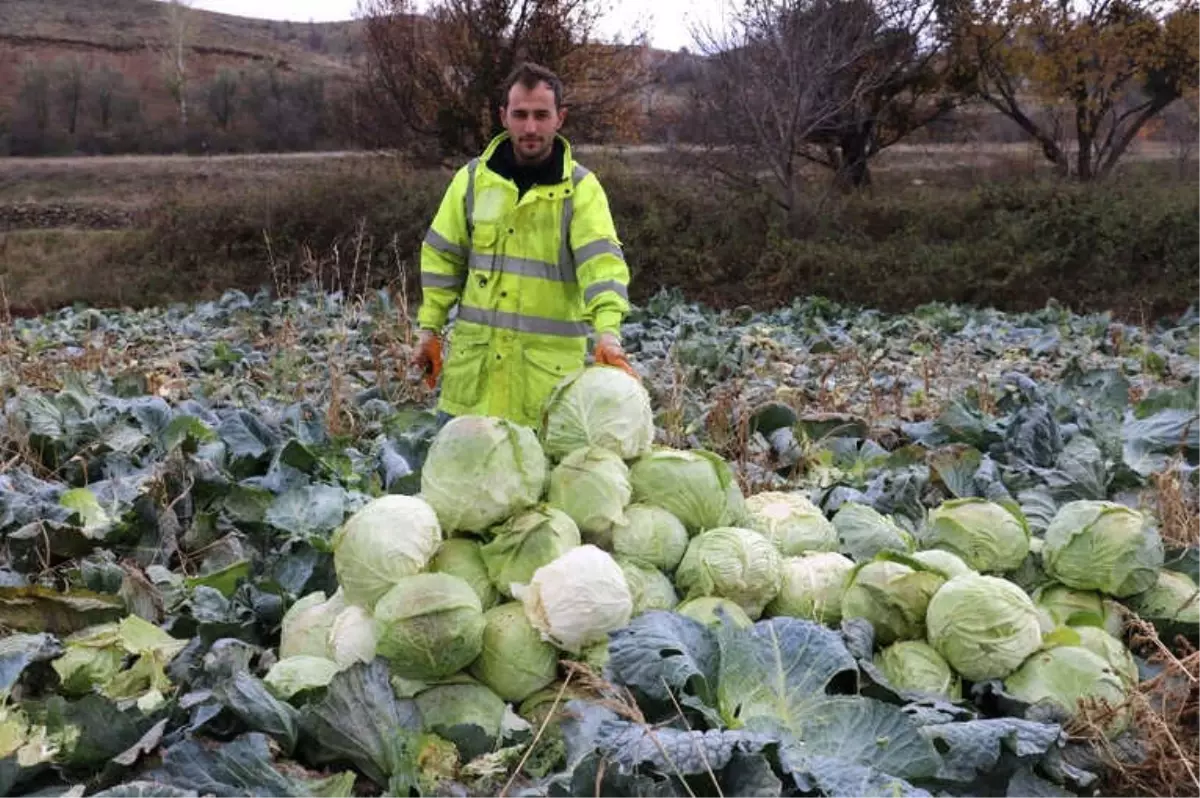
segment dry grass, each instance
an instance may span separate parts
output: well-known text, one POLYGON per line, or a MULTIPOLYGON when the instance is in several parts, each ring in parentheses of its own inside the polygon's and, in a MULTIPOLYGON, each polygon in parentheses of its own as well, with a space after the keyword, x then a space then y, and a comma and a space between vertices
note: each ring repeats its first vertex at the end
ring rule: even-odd
POLYGON ((1200 545, 1200 505, 1195 494, 1190 494, 1185 490, 1182 475, 1182 460, 1176 460, 1170 467, 1152 475, 1153 496, 1152 509, 1158 520, 1160 534, 1168 547, 1183 548, 1200 545))

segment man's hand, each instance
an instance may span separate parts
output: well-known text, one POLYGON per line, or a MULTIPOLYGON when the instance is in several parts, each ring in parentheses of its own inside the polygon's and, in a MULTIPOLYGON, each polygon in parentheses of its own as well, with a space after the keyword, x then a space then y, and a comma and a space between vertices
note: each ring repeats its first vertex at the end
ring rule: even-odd
POLYGON ((422 329, 420 333, 417 348, 412 361, 414 365, 421 369, 426 386, 431 389, 435 387, 442 370, 442 348, 440 336, 432 330, 422 329))
POLYGON ((598 337, 594 347, 594 357, 597 364, 605 365, 620 368, 640 382, 640 377, 627 360, 622 347, 616 336, 610 333, 602 333, 598 337))

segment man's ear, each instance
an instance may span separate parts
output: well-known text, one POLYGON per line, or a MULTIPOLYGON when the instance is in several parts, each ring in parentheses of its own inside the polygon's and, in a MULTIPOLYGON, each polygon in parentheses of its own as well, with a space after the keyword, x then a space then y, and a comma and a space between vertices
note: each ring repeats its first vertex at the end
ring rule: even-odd
POLYGON ((566 119, 568 110, 566 106, 560 108, 558 112, 558 127, 561 128, 566 119))

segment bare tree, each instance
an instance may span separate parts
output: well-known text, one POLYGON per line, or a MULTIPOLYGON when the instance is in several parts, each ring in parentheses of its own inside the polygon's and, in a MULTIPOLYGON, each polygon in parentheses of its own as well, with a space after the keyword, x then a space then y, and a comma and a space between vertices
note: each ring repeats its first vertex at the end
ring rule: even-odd
POLYGON ((20 116, 32 123, 37 133, 44 134, 48 128, 50 115, 50 79, 45 68, 36 62, 28 62, 22 70, 22 80, 18 100, 20 116))
POLYGON ((798 230, 804 218, 804 173, 807 164, 816 163, 834 170, 837 185, 860 186, 869 183, 868 160, 951 107, 941 98, 932 6, 923 0, 742 0, 720 27, 700 27, 693 34, 708 62, 695 96, 693 128, 706 146, 697 163, 746 188, 767 188, 798 230))
POLYGON ((61 104, 63 120, 70 135, 74 135, 77 130, 81 107, 83 103, 85 85, 83 64, 77 58, 67 58, 59 61, 55 68, 58 100, 61 104))
POLYGON ((227 130, 232 122, 236 107, 236 102, 239 84, 239 77, 237 73, 227 68, 223 68, 214 77, 208 86, 207 97, 207 103, 209 111, 217 125, 223 130, 227 130))
POLYGON ((365 126, 364 137, 371 145, 404 146, 435 156, 478 152, 500 128, 501 83, 520 60, 533 60, 557 71, 567 86, 571 130, 579 137, 597 139, 632 126, 638 92, 648 79, 641 45, 606 44, 594 40, 595 24, 602 13, 594 0, 434 0, 425 16, 417 13, 415 0, 363 0, 359 11, 365 22, 366 55, 357 104, 365 126))
POLYGON ((187 59, 188 42, 192 20, 190 4, 191 0, 164 0, 163 4, 167 30, 166 40, 149 45, 158 53, 163 64, 167 89, 178 108, 180 125, 186 129, 188 122, 188 82, 187 59))
POLYGON ((108 131, 113 121, 117 95, 123 85, 124 77, 122 73, 104 65, 99 69, 94 71, 89 81, 91 87, 90 94, 92 98, 91 102, 96 116, 95 122, 101 130, 108 131))

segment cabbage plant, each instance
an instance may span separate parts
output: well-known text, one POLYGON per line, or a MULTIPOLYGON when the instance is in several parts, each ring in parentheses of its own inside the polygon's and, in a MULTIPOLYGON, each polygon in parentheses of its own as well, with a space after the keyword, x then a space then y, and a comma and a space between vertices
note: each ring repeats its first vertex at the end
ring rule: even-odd
POLYGON ((1029 552, 1029 528, 1023 519, 1002 505, 980 498, 962 498, 945 501, 929 513, 926 530, 927 545, 947 550, 957 555, 975 571, 1000 573, 1016 570, 1022 563, 1029 552))
POLYGON ((753 627, 754 622, 737 603, 725 598, 714 596, 703 596, 681 602, 674 611, 707 626, 718 627, 726 620, 739 628, 753 627))
POLYGON ((1169 621, 1190 626, 1194 633, 1196 625, 1200 625, 1200 596, 1196 583, 1186 574, 1164 569, 1160 571, 1154 584, 1147 590, 1130 598, 1129 603, 1130 607, 1141 616, 1148 619, 1169 621))
POLYGON ((931 569, 939 571, 948 578, 977 572, 968 565, 957 555, 945 550, 935 548, 917 551, 909 555, 911 559, 931 569))
POLYGON ((1080 590, 1097 590, 1112 596, 1123 597, 1142 592, 1154 585, 1164 559, 1163 544, 1157 532, 1140 512, 1115 502, 1088 500, 1068 502, 1059 509, 1044 532, 1043 565, 1048 576, 1061 583, 1080 590))
MULTIPOLYGON (((1030 704, 1048 703, 1074 717, 1080 712, 1079 702, 1085 698, 1104 702, 1113 708, 1119 707, 1127 697, 1126 684, 1104 658, 1081 646, 1058 646, 1041 651, 1031 656, 1015 671, 1003 680, 1005 690, 1017 699, 1030 704)), ((1106 724, 1105 731, 1110 736, 1116 736, 1128 726, 1128 711, 1117 711, 1106 724)))
POLYGON ((608 633, 627 624, 632 614, 632 597, 622 569, 609 554, 590 543, 570 550, 552 562, 537 569, 528 585, 518 585, 513 588, 514 596, 523 603, 527 617, 546 639, 561 649, 577 654, 587 646, 607 639, 608 633))
POLYGON ((399 580, 423 570, 438 549, 442 539, 442 533, 438 518, 431 506, 421 498, 401 495, 386 495, 373 500, 351 516, 332 538, 334 567, 347 603, 369 608, 399 580))
POLYGON ((626 520, 624 511, 631 498, 631 488, 628 468, 620 456, 608 450, 596 446, 572 451, 551 471, 548 504, 563 511, 576 523, 579 532, 590 540, 594 537, 609 541, 614 526, 626 520))
POLYGON ((417 694, 415 702, 425 729, 454 743, 464 758, 472 759, 492 751, 502 735, 506 706, 504 701, 485 685, 465 681, 433 686, 417 694))
POLYGON ((1002 578, 983 575, 970 574, 949 579, 930 599, 926 615, 928 641, 960 675, 972 682, 1006 677, 1042 645, 1042 630, 1038 611, 1031 598, 1018 586, 1002 578))
POLYGON ((384 595, 375 606, 377 653, 388 660, 393 675, 412 680, 435 680, 452 674, 468 666, 480 653, 485 622, 478 595, 464 580, 448 574, 422 573, 403 579, 384 595))
POLYGON ((480 554, 491 582, 500 593, 511 598, 513 584, 527 584, 537 569, 560 556, 567 551, 581 544, 580 532, 574 521, 565 512, 552 507, 540 506, 517 515, 496 529, 494 538, 480 548, 480 554))
POLYGON ((867 561, 884 551, 906 553, 914 550, 914 541, 911 534, 897 525, 890 517, 881 514, 873 508, 856 502, 843 503, 831 519, 838 535, 839 550, 857 562, 867 561))
POLYGON ((676 517, 666 510, 651 505, 633 504, 625 509, 625 521, 613 526, 611 534, 611 549, 614 554, 667 572, 675 571, 689 544, 689 536, 686 528, 676 517))
POLYGON ((484 614, 485 624, 481 654, 470 666, 470 673, 506 701, 521 701, 553 681, 557 672, 558 653, 552 645, 542 639, 541 633, 530 623, 520 602, 509 602, 493 608, 484 614))
POLYGON ((807 619, 829 625, 836 625, 841 621, 842 613, 841 605, 847 579, 855 566, 851 560, 838 552, 821 552, 783 558, 781 566, 782 579, 779 594, 766 606, 765 613, 769 616, 787 616, 807 619))
POLYGON ((728 464, 716 453, 700 450, 678 450, 663 448, 652 451, 634 462, 629 471, 633 492, 633 501, 663 508, 678 518, 693 535, 706 530, 739 523, 745 517, 745 500, 728 464))
POLYGON ((358 662, 370 663, 375 657, 377 642, 374 620, 370 612, 363 608, 355 605, 346 606, 337 616, 328 630, 327 647, 330 658, 343 670, 358 662))
POLYGON ((595 366, 578 371, 561 381, 548 398, 543 415, 541 437, 547 456, 557 460, 581 448, 597 446, 612 451, 625 460, 637 458, 650 450, 654 435, 653 415, 649 395, 640 382, 621 370, 603 366, 595 366))
POLYGON ((460 416, 449 421, 439 432, 430 446, 421 474, 421 495, 436 512, 445 533, 450 534, 461 531, 482 532, 520 511, 538 503, 545 489, 547 474, 546 457, 536 436, 532 430, 503 419, 479 416, 460 416))
POLYGON ((329 658, 327 641, 330 628, 339 614, 346 606, 343 594, 340 590, 327 600, 324 592, 318 591, 299 598, 287 611, 282 618, 280 639, 279 658, 283 659, 302 655, 329 658))
POLYGON ((1123 627, 1123 619, 1120 607, 1116 602, 1095 591, 1078 591, 1061 584, 1051 583, 1038 587, 1032 594, 1032 598, 1039 609, 1046 613, 1052 626, 1058 626, 1082 624, 1100 625, 1113 636, 1120 635, 1123 627))
POLYGON ((745 526, 761 533, 771 541, 784 557, 795 556, 810 552, 836 551, 838 547, 837 530, 818 508, 802 493, 767 491, 746 497, 746 517, 745 526))
POLYGON ((633 604, 632 615, 636 616, 649 610, 673 610, 678 603, 678 597, 670 579, 656 568, 617 556, 615 558, 626 578, 633 604))
POLYGON ((760 532, 734 527, 723 527, 707 531, 692 539, 676 573, 676 585, 689 598, 711 595, 727 598, 738 604, 752 620, 760 617, 767 604, 777 596, 781 583, 781 557, 773 545, 760 532))
POLYGON ((961 680, 941 655, 931 646, 923 640, 904 640, 888 646, 875 654, 873 661, 892 686, 904 690, 941 695, 953 700, 961 699, 961 680))
POLYGON ((1131 652, 1115 637, 1097 626, 1081 625, 1069 627, 1079 636, 1079 646, 1085 648, 1103 659, 1116 674, 1121 677, 1127 689, 1132 689, 1139 681, 1138 667, 1131 652))
POLYGON ((883 647, 897 640, 921 639, 925 637, 925 615, 931 599, 947 579, 938 572, 914 569, 902 563, 885 560, 877 560, 859 564, 848 578, 841 601, 841 615, 843 619, 862 618, 870 622, 874 629, 876 642, 883 647))
POLYGON ((467 538, 452 538, 443 541, 428 567, 431 572, 451 574, 464 580, 473 588, 479 597, 484 610, 490 609, 497 603, 499 594, 489 575, 481 553, 481 541, 467 538))

